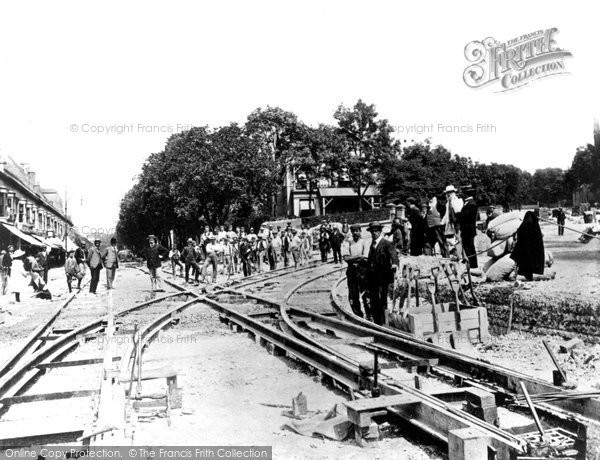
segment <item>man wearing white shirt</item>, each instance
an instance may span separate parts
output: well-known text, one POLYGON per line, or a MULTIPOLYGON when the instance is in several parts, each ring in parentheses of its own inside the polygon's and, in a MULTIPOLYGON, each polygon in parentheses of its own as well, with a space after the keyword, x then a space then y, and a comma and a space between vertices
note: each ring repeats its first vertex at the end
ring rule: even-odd
POLYGON ((216 236, 212 235, 208 237, 208 242, 205 249, 206 253, 206 258, 203 265, 202 269, 203 281, 207 282, 206 281, 207 267, 212 264, 212 282, 216 284, 217 277, 217 273, 218 257, 223 251, 222 246, 215 241, 215 237, 216 236))
POLYGON ((350 305, 354 313, 359 317, 363 317, 363 313, 361 307, 361 298, 366 317, 371 317, 366 282, 366 264, 369 251, 369 246, 366 240, 361 237, 361 227, 353 224, 350 228, 350 239, 347 245, 344 245, 344 253, 343 258, 348 264, 347 273, 348 297, 350 305))

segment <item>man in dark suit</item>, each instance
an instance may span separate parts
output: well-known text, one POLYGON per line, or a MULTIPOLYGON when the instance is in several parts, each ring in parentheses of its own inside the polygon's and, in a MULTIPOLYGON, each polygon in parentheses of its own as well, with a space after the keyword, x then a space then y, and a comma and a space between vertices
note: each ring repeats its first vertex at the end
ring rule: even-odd
POLYGON ((87 264, 90 269, 91 279, 89 292, 92 294, 96 294, 96 291, 98 284, 100 276, 100 272, 103 267, 102 261, 102 257, 100 249, 101 240, 95 238, 94 242, 94 246, 90 248, 87 259, 87 264))
POLYGON ((367 261, 367 288, 369 292, 370 306, 374 322, 381 326, 384 322, 384 313, 387 308, 387 301, 389 285, 394 280, 395 272, 398 268, 399 262, 397 251, 394 245, 391 241, 384 239, 382 232, 382 225, 378 222, 372 222, 367 229, 372 235, 372 240, 367 261))
POLYGON ((459 217, 461 241, 464 251, 464 253, 468 260, 470 268, 477 268, 478 264, 474 242, 474 239, 476 235, 476 226, 478 215, 478 208, 473 197, 473 189, 466 189, 468 190, 463 190, 466 195, 463 207, 460 213, 459 217))

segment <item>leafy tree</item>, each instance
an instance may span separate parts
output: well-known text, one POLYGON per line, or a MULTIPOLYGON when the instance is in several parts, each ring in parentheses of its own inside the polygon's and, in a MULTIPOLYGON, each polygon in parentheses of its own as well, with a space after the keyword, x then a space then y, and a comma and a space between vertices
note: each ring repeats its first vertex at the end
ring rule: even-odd
POLYGON ((564 201, 568 194, 565 185, 565 172, 559 168, 547 168, 536 170, 532 178, 532 188, 531 195, 534 200, 545 206, 554 206, 564 201))
POLYGON ((333 178, 337 172, 341 170, 344 162, 344 142, 341 136, 336 129, 330 126, 321 124, 317 128, 305 127, 301 143, 301 147, 296 149, 292 162, 294 169, 294 173, 300 171, 303 175, 305 179, 309 196, 309 210, 312 210, 313 194, 317 189, 320 178, 333 178))
POLYGON ((379 174, 385 161, 398 150, 398 142, 391 137, 393 130, 386 119, 380 120, 376 119, 378 115, 373 104, 367 105, 360 99, 356 104, 351 108, 340 105, 334 114, 334 118, 338 121, 338 132, 343 136, 346 146, 346 153, 343 167, 348 176, 353 188, 358 196, 358 209, 362 212, 364 195, 369 186, 379 184, 379 174))
POLYGON ((259 144, 261 152, 270 154, 277 167, 274 176, 279 189, 284 193, 280 194, 282 201, 276 204, 275 193, 269 198, 271 215, 275 216, 277 212, 276 206, 279 206, 279 210, 287 209, 287 191, 281 189, 285 178, 292 179, 293 160, 303 148, 303 142, 306 138, 306 127, 293 113, 280 108, 267 106, 266 109, 258 108, 249 115, 245 124, 245 133, 259 144))
POLYGON ((600 149, 593 145, 589 144, 585 147, 579 147, 576 152, 570 168, 567 173, 565 178, 566 186, 572 191, 576 188, 585 184, 590 184, 592 192, 600 192, 600 149))
POLYGON ((381 173, 382 181, 382 192, 388 201, 404 201, 409 197, 413 197, 422 201, 434 196, 442 194, 446 185, 452 184, 459 187, 471 183, 471 163, 470 159, 452 155, 446 148, 440 145, 432 148, 429 139, 423 142, 405 146, 402 154, 387 159, 381 173))

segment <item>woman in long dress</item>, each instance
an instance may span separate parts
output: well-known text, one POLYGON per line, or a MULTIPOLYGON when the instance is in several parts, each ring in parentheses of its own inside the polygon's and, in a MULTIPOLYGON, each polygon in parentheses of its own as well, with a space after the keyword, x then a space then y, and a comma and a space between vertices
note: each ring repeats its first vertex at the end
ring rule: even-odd
POLYGON ((25 255, 25 252, 21 250, 17 250, 13 255, 13 261, 11 269, 10 286, 10 292, 14 292, 16 302, 20 302, 20 295, 30 289, 29 285, 31 281, 31 277, 30 272, 24 269, 23 259, 25 255))

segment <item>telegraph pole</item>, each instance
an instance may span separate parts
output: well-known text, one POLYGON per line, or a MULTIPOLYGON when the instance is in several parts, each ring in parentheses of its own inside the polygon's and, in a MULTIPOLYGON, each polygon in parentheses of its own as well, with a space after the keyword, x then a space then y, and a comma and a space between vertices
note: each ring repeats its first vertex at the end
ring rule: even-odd
POLYGON ((65 186, 65 206, 64 210, 65 230, 64 237, 65 249, 65 253, 67 252, 68 248, 67 249, 68 233, 68 222, 67 211, 68 207, 67 196, 67 189, 65 186))

